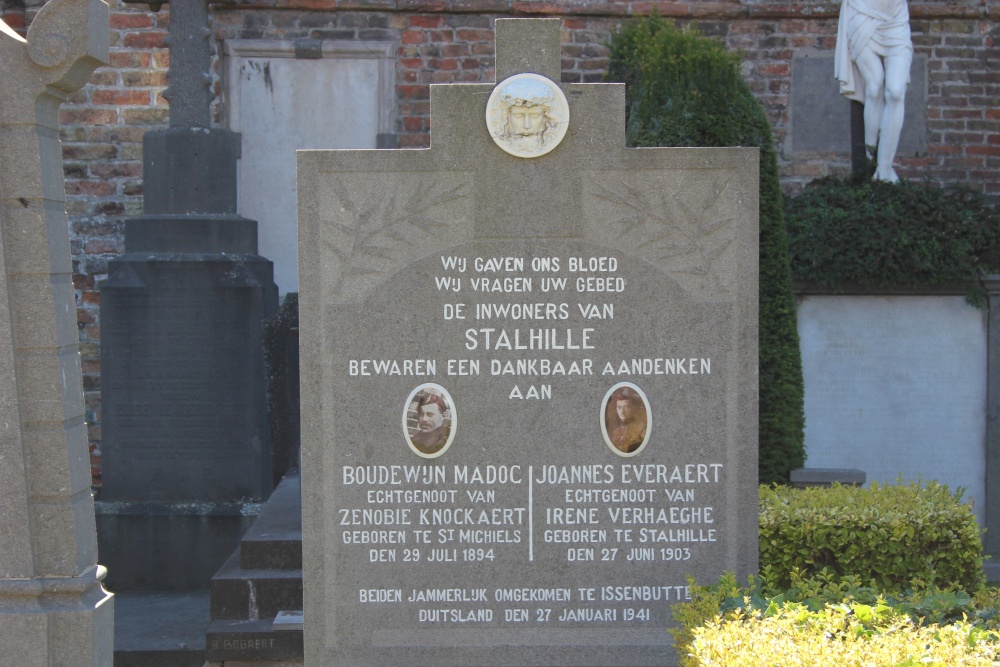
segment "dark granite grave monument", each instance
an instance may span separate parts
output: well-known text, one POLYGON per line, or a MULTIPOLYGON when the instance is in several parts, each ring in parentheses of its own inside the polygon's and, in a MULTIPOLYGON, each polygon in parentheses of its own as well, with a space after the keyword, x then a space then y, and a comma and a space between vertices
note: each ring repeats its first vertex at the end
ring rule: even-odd
POLYGON ((241 538, 239 547, 212 579, 211 596, 211 620, 206 633, 206 657, 210 665, 227 665, 234 661, 246 660, 261 666, 301 661, 303 656, 302 601, 301 506, 299 476, 294 469, 283 479, 261 511, 252 527, 241 538))
POLYGON ((109 564, 111 587, 145 590, 207 588, 210 577, 234 549, 257 507, 273 489, 268 429, 261 321, 277 312, 277 293, 270 262, 257 254, 256 222, 236 215, 236 164, 240 148, 239 134, 210 127, 209 67, 211 51, 205 3, 181 2, 171 14, 170 127, 144 135, 145 215, 125 221, 125 253, 109 264, 109 277, 101 289, 102 353, 102 489, 98 508, 102 558, 109 564))
POLYGON ((757 566, 757 149, 625 148, 624 87, 616 84, 560 84, 560 21, 497 20, 497 84, 431 86, 433 134, 430 150, 306 151, 299 152, 301 353, 302 453, 305 663, 311 665, 676 665, 669 635, 671 605, 686 599, 689 574, 707 583, 729 569, 742 578, 757 566))

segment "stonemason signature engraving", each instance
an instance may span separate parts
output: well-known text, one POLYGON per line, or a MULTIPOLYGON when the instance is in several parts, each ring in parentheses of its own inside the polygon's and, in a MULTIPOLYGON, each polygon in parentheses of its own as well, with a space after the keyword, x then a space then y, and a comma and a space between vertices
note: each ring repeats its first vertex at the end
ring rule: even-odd
POLYGON ((532 158, 542 156, 553 150, 565 136, 569 122, 569 110, 565 95, 554 82, 538 74, 523 73, 509 77, 495 87, 488 101, 486 112, 486 123, 493 139, 501 149, 517 157, 532 158))

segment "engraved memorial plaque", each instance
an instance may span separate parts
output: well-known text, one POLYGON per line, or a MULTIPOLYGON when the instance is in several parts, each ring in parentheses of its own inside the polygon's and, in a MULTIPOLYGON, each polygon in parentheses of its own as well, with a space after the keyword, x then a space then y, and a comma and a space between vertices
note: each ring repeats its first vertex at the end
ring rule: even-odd
MULTIPOLYGON (((413 665, 676 665, 668 632, 671 605, 686 599, 689 574, 707 583, 728 569, 742 576, 757 569, 757 149, 627 149, 624 144, 624 90, 617 84, 562 85, 571 121, 562 140, 543 155, 520 156, 503 148, 483 121, 493 84, 433 86, 434 135, 427 151, 305 151, 299 153, 305 614, 306 664, 413 665)), ((498 19, 498 81, 528 72, 551 82, 559 79, 559 21, 498 19), (538 51, 510 54, 521 43, 538 51)))

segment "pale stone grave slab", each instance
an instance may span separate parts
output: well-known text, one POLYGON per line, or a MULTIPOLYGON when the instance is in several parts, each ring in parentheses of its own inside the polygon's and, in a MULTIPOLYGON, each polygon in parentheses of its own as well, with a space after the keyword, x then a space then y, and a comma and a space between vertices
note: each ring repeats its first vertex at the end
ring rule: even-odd
POLYGON ((891 484, 899 480, 936 480, 954 489, 965 489, 964 499, 974 501, 973 510, 984 526, 986 517, 985 447, 987 424, 984 413, 987 402, 987 317, 959 295, 813 295, 802 296, 797 307, 805 384, 805 444, 810 468, 861 468, 869 481, 891 484))
POLYGON ((295 149, 320 148, 377 148, 394 133, 396 44, 382 41, 302 40, 225 40, 229 128, 241 134, 242 144, 239 165, 239 212, 246 217, 259 221, 259 251, 274 263, 275 282, 283 295, 298 290, 295 149))
POLYGON ((0 301, 0 512, 0 665, 101 667, 112 663, 113 596, 102 588, 106 569, 97 564, 97 547, 70 259, 58 118, 58 107, 68 94, 83 86, 94 69, 108 60, 109 7, 99 0, 52 0, 39 9, 24 40, 0 20, 0 301))
POLYGON ((673 665, 670 606, 686 599, 688 574, 708 583, 728 569, 743 577, 757 566, 757 250, 758 154, 756 149, 627 149, 624 140, 624 87, 616 84, 559 85, 559 20, 497 20, 498 84, 432 86, 432 148, 424 150, 302 151, 298 156, 303 450, 304 627, 307 665, 673 665))

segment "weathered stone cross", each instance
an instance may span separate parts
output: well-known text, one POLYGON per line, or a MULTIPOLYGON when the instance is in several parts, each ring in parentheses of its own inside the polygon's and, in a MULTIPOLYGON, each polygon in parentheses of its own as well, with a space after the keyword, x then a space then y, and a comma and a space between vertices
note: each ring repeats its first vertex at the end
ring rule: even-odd
POLYGON ((213 97, 211 86, 211 30, 208 23, 207 4, 206 0, 171 0, 170 5, 170 23, 167 41, 170 51, 170 60, 168 76, 168 86, 163 95, 170 103, 169 123, 171 127, 192 127, 207 128, 211 126, 210 108, 213 97))

